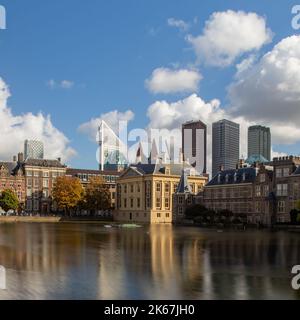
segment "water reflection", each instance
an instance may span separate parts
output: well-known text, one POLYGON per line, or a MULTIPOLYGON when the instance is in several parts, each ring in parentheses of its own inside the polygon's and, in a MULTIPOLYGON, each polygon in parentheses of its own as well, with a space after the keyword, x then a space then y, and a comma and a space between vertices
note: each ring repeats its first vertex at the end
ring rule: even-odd
POLYGON ((100 225, 88 224, 0 224, 0 264, 7 268, 7 291, 0 291, 0 299, 300 299, 300 292, 293 291, 290 286, 290 271, 293 265, 300 264, 300 234, 293 233, 257 231, 239 232, 229 231, 221 233, 193 228, 176 228, 166 225, 159 225, 136 229, 106 229, 100 225))

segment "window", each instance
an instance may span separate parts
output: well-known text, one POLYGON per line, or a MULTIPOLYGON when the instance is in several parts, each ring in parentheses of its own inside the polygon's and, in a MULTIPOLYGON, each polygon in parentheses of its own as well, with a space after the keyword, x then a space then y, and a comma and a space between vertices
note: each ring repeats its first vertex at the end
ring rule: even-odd
POLYGON ((289 168, 284 168, 283 171, 283 177, 285 177, 289 176, 290 172, 289 173, 289 168))
POLYGON ((286 184, 277 184, 277 196, 287 196, 288 192, 288 185, 286 184))
POLYGON ((255 189, 255 193, 256 197, 260 197, 261 195, 261 187, 260 186, 256 186, 255 189))
POLYGON ((229 177, 228 173, 225 177, 225 182, 228 183, 229 181, 229 177))
POLYGON ((49 172, 45 172, 47 171, 43 172, 43 177, 47 177, 45 178, 49 177, 49 172))
POLYGON ((266 175, 264 174, 260 174, 260 182, 263 183, 264 183, 266 179, 266 175))
POLYGON ((39 180, 38 179, 34 179, 34 187, 39 187, 39 180))
POLYGON ((173 187, 173 193, 176 193, 178 186, 178 184, 174 184, 173 187))
POLYGON ((165 192, 168 193, 169 193, 170 189, 169 183, 166 183, 165 186, 165 192))
POLYGON ((124 208, 128 207, 127 206, 127 199, 124 199, 124 208))
POLYGON ((269 185, 264 185, 264 196, 268 196, 269 194, 269 185))
POLYGON ((26 192, 27 196, 27 197, 31 197, 32 195, 32 189, 31 188, 27 188, 27 194, 26 192))
POLYGON ((133 208, 134 204, 134 200, 132 199, 130 200, 131 204, 131 208, 133 208))
POLYGON ((127 193, 127 185, 124 185, 124 193, 127 193))
POLYGON ((157 192, 161 192, 161 183, 156 183, 156 190, 157 192))
POLYGON ((169 198, 165 198, 165 208, 169 208, 170 202, 169 203, 169 198))
POLYGON ((285 211, 285 201, 279 201, 278 204, 278 212, 280 213, 284 213, 285 211))
POLYGON ((44 179, 43 182, 43 186, 44 188, 48 188, 49 186, 49 180, 48 179, 44 179))
POLYGON ((39 177, 39 172, 38 171, 34 171, 34 177, 39 177))
POLYGON ((162 199, 158 198, 156 200, 156 208, 160 208, 161 206, 161 200, 162 199))
POLYGON ((137 191, 138 193, 141 192, 141 188, 139 183, 137 186, 137 191))
POLYGON ((134 191, 134 185, 132 183, 130 187, 131 193, 135 192, 134 191))
POLYGON ((43 190, 43 196, 44 198, 48 198, 49 196, 49 191, 47 190, 43 190))
POLYGON ((277 178, 281 178, 282 176, 282 169, 281 168, 277 168, 276 171, 276 176, 277 178))
POLYGON ((178 203, 181 204, 183 204, 183 197, 180 196, 178 199, 178 203))
POLYGON ((27 179, 27 185, 28 187, 32 187, 32 179, 27 179))
POLYGON ((138 198, 137 201, 137 207, 140 208, 140 198, 138 198))
POLYGON ((26 176, 27 176, 31 177, 32 175, 32 171, 28 171, 26 172, 26 176))
POLYGON ((183 208, 182 207, 178 207, 178 214, 181 215, 183 214, 183 208))
POLYGON ((160 218, 161 216, 161 214, 159 213, 157 213, 157 218, 160 218))
POLYGON ((166 218, 169 218, 170 216, 170 214, 168 213, 166 213, 166 218))

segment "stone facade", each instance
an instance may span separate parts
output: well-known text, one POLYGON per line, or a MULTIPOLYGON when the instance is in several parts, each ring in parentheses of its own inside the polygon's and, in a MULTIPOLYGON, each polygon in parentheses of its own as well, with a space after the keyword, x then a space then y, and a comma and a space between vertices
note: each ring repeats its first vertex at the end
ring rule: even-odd
POLYGON ((12 162, 0 162, 0 192, 1 192, 6 189, 9 189, 15 192, 15 193, 18 197, 19 201, 22 206, 24 206, 25 202, 26 195, 25 180, 23 169, 21 165, 17 162, 16 161, 12 162))
POLYGON ((60 176, 64 176, 66 173, 66 166, 61 164, 60 160, 53 160, 31 159, 27 159, 23 164, 25 176, 26 186, 26 211, 35 213, 50 214, 52 210, 56 212, 55 203, 53 207, 52 198, 52 191, 56 178, 60 176))
MULTIPOLYGON (((172 198, 178 187, 180 180, 182 165, 166 164, 158 164, 139 164, 130 166, 120 177, 117 182, 117 207, 113 217, 117 221, 136 222, 147 223, 173 223, 173 205, 172 198)), ((188 178, 189 182, 195 193, 199 193, 207 182, 207 177, 195 176, 191 174, 188 178)), ((192 167, 191 171, 196 170, 192 167)))

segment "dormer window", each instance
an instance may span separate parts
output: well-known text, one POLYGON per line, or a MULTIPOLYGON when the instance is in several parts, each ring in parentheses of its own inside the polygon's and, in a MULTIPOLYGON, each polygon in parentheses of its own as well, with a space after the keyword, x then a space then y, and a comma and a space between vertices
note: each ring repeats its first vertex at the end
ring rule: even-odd
POLYGON ((228 183, 229 181, 229 175, 227 173, 225 177, 225 182, 228 183))
POLYGON ((218 174, 218 183, 221 183, 221 174, 218 174))
POLYGON ((244 182, 246 179, 246 173, 243 173, 242 177, 244 182))
POLYGON ((235 172, 234 177, 234 182, 237 182, 237 176, 238 178, 237 172, 235 172))

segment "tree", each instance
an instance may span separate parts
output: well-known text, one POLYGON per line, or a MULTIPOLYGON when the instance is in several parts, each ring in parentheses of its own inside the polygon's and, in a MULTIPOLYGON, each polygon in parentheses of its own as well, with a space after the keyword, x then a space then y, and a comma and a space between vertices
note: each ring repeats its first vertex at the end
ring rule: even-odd
POLYGON ((52 195, 53 199, 56 203, 59 209, 63 210, 69 214, 71 209, 77 208, 78 203, 82 200, 84 191, 79 179, 77 178, 63 176, 57 178, 53 188, 52 195))
POLYGON ((207 210, 205 206, 198 204, 191 206, 186 209, 185 214, 188 219, 192 219, 196 217, 200 217, 201 216, 206 215, 207 210))
POLYGON ((0 196, 0 206, 6 213, 10 210, 14 210, 15 211, 19 206, 19 201, 17 196, 14 191, 10 190, 11 189, 7 189, 3 191, 0 196))
POLYGON ((109 187, 101 177, 92 177, 89 182, 89 183, 86 188, 84 198, 84 207, 88 210, 95 212, 101 210, 107 210, 111 208, 111 197, 109 187))

